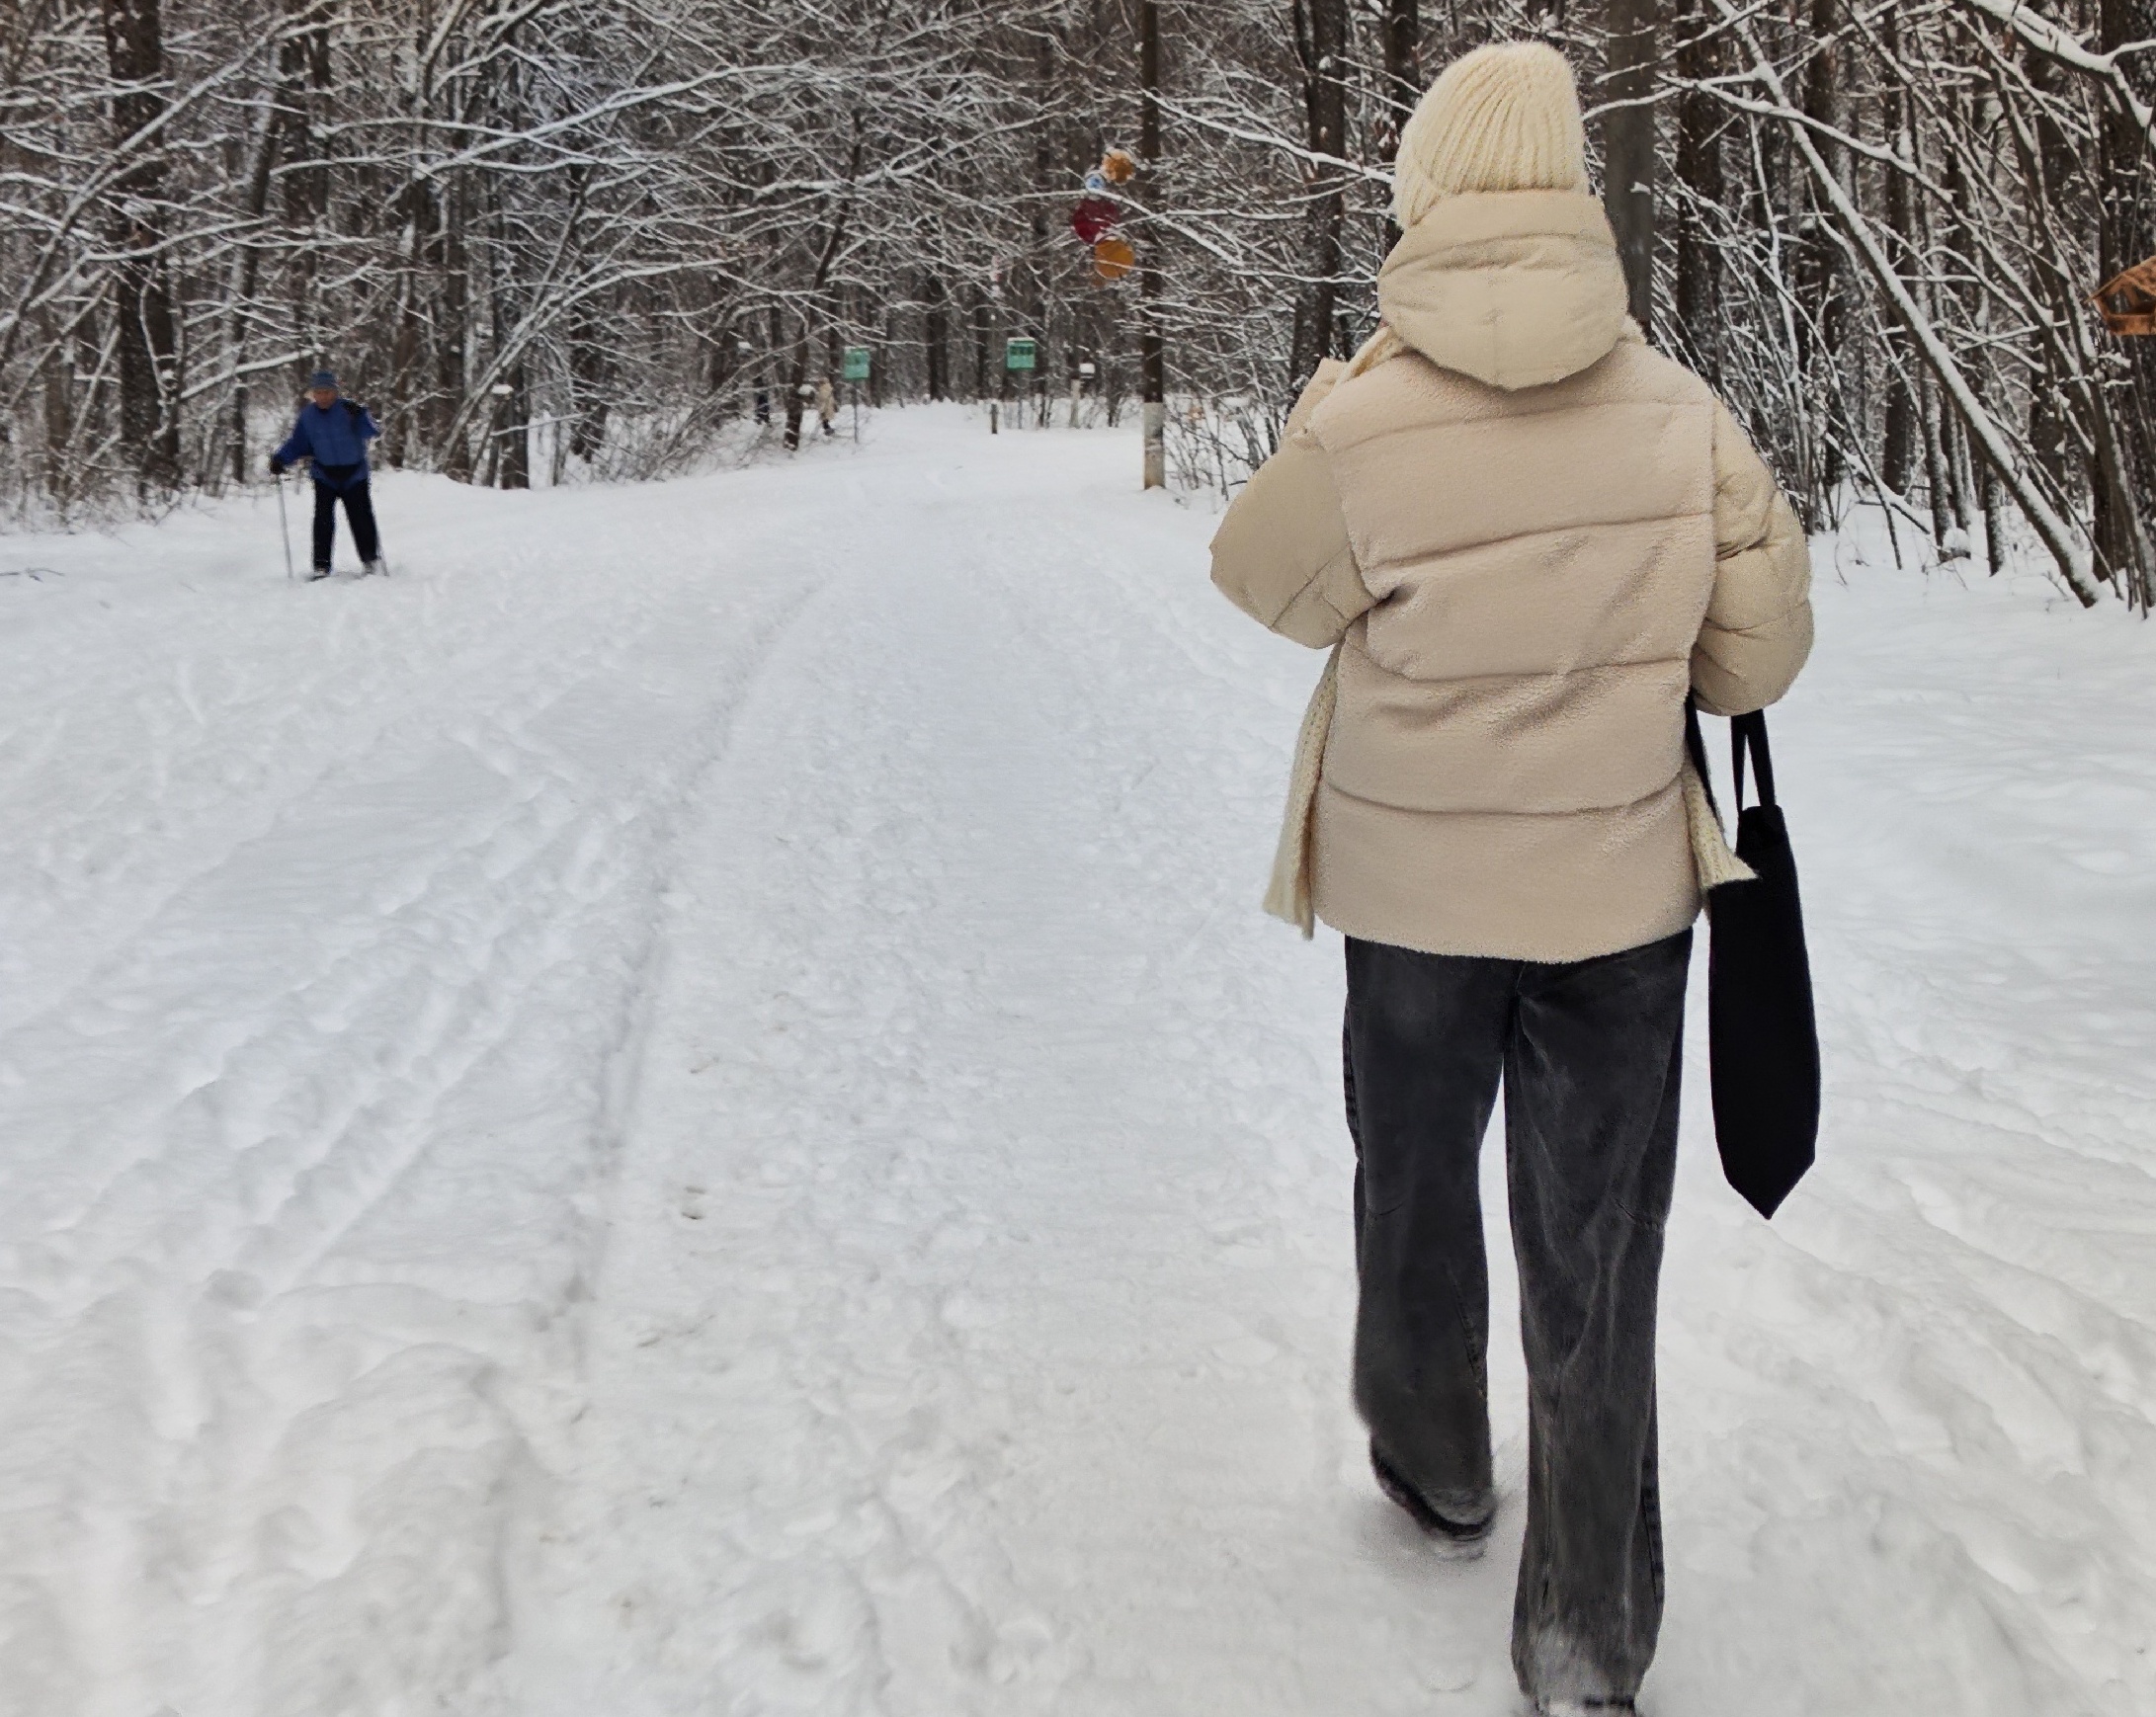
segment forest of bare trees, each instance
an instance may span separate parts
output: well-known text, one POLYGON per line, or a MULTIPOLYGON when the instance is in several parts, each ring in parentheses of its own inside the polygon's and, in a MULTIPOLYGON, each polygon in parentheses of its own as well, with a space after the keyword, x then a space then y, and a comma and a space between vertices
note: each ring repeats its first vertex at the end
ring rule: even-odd
POLYGON ((15 518, 66 519, 253 479, 306 370, 333 364, 381 419, 387 461, 501 486, 678 469, 768 408, 775 441, 799 436, 802 385, 837 370, 842 347, 871 348, 872 403, 1023 394, 1036 423, 1078 382, 1112 418, 1139 396, 1154 354, 1181 478, 1230 483, 1267 450, 1301 375, 1369 332, 1396 125, 1448 57, 1491 38, 1542 34, 1579 65, 1641 323, 1722 388, 1817 528, 1862 502, 1884 505, 1900 550, 1922 561, 2037 553, 2081 600, 2156 601, 2156 435, 2145 386, 2156 346, 2109 330, 2096 288, 2156 251, 2149 174, 2156 96, 2156 0, 10 0, 0 14, 0 498, 15 518), (1134 150, 1144 170, 1114 192, 1138 269, 1106 285, 1068 223, 1086 173, 1115 144, 1134 150), (1002 360, 1011 336, 1037 340, 1041 368, 1014 379, 1002 360))

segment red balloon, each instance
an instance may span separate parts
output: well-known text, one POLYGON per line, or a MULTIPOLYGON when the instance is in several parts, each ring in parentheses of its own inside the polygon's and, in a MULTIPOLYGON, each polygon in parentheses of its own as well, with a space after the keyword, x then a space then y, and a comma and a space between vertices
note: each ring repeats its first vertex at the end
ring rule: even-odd
POLYGON ((1071 222, 1073 231, 1082 242, 1090 246, 1096 244, 1119 224, 1121 210, 1114 202, 1103 198, 1090 197, 1081 201, 1072 213, 1071 222))

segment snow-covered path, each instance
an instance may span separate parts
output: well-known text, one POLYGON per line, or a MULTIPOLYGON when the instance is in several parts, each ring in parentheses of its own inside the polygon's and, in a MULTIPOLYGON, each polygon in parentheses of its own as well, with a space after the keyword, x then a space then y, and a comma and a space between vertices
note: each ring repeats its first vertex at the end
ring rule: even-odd
MULTIPOLYGON (((1306 947, 1256 913, 1287 749, 1315 660, 1249 627, 1204 583, 1205 516, 1127 492, 1136 454, 1122 436, 985 433, 955 412, 907 412, 794 465, 637 489, 505 496, 393 478, 382 499, 399 580, 288 590, 266 502, 103 539, 0 539, 0 561, 62 574, 0 584, 0 1714, 230 1717, 412 1713, 1509 1713, 1505 1641, 1523 1442, 1516 1354, 1497 1354, 1503 1549, 1470 1568, 1435 1563, 1370 1489, 1345 1397, 1347 1146, 1337 1115, 1338 946, 1306 947)), ((1858 563, 1856 538, 1821 546, 1821 654, 1776 730, 1811 909, 1830 1083, 1826 1163, 1771 1229, 1719 1186, 1702 1101, 1693 1104, 1665 1301, 1664 1408, 1672 1596, 1654 1715, 2148 1713, 2156 1702, 2156 644, 2144 626, 2050 609, 2033 583, 1963 589, 1858 563)))

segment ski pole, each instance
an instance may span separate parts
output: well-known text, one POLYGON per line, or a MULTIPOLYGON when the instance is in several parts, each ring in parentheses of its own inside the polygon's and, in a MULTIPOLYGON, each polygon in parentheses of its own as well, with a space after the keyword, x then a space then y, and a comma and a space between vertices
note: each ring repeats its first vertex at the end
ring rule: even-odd
POLYGON ((279 501, 281 526, 288 579, 292 580, 294 576, 290 539, 289 523, 282 472, 275 477, 279 501))

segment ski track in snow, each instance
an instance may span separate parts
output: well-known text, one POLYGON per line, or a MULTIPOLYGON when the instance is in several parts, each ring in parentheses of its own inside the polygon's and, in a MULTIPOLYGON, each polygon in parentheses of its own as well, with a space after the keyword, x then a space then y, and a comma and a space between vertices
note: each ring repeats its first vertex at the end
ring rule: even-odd
MULTIPOLYGON (((1338 1112, 1338 940, 1307 946, 1257 913, 1290 743, 1318 658, 1259 633, 1205 584, 1206 512, 1128 492, 1136 447, 1125 435, 1010 434, 943 409, 894 414, 795 464, 639 488, 498 495, 391 476, 381 496, 396 580, 287 588, 268 500, 230 503, 110 537, 0 539, 0 556, 63 574, 0 588, 0 1713, 139 1717, 488 1714, 1512 1713, 1506 1643, 1526 1449, 1497 1158, 1485 1162, 1499 1287, 1492 1370, 1504 1513, 1485 1562, 1437 1562, 1369 1485, 1346 1392, 1349 1152, 1338 1112)), ((1868 523, 1817 547, 1821 647, 1775 729, 1812 929, 1828 1078, 1823 1165, 1770 1228, 1720 1186, 1706 1113, 1701 1015, 1664 1297, 1663 1411, 1671 1605, 1649 1717, 2142 1715, 2156 1709, 2156 634, 2116 613, 2074 613, 2036 581, 1896 573, 1868 523)))

